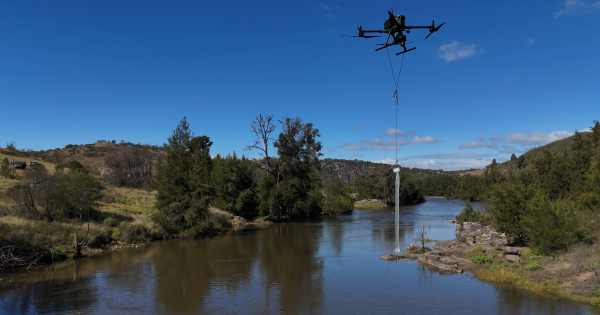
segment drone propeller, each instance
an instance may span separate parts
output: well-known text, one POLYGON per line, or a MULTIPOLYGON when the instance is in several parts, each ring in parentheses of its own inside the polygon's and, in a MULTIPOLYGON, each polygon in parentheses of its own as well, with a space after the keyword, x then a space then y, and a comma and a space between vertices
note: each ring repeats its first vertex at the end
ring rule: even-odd
POLYGON ((437 27, 435 27, 433 20, 432 22, 432 26, 430 28, 430 33, 424 38, 426 39, 432 34, 435 32, 436 32, 447 22, 444 22, 437 27))
MULTIPOLYGON (((409 44, 413 44, 417 42, 407 42, 404 44, 408 45, 409 44)), ((387 44, 375 44, 378 45, 380 45, 383 46, 387 44)), ((388 45, 391 46, 393 45, 388 45)))
POLYGON ((382 37, 380 36, 356 36, 346 35, 342 35, 340 36, 351 37, 356 37, 367 38, 382 37))

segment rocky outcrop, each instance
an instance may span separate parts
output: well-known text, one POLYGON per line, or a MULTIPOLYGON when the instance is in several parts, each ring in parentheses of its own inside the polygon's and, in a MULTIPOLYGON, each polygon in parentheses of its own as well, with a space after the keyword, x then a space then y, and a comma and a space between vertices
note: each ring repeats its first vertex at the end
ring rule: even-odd
POLYGON ((504 234, 500 234, 493 230, 492 226, 484 226, 477 222, 465 222, 462 224, 456 224, 456 228, 455 233, 457 241, 470 245, 476 244, 479 245, 484 245, 492 247, 499 247, 507 244, 506 238, 504 234))
POLYGON ((459 268, 459 262, 454 258, 443 252, 437 251, 431 251, 426 253, 418 255, 418 261, 429 264, 431 266, 436 266, 439 270, 444 271, 458 272, 462 272, 462 269, 459 268))
POLYGON ((242 217, 238 216, 234 216, 234 218, 230 220, 230 221, 233 226, 240 225, 244 225, 248 223, 247 220, 242 217))

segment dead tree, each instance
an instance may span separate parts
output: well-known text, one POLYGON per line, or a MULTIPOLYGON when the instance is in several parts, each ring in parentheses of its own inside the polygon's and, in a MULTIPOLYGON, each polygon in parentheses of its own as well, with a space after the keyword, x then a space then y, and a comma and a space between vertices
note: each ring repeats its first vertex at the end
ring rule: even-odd
POLYGON ((88 222, 86 236, 82 241, 78 242, 76 233, 74 233, 74 248, 75 250, 73 258, 81 258, 86 257, 82 254, 81 250, 87 248, 89 242, 88 238, 89 234, 89 224, 88 222))
MULTIPOLYGON (((269 136, 277 127, 272 123, 273 117, 272 115, 264 115, 260 114, 252 122, 251 128, 256 137, 253 142, 252 145, 246 146, 245 150, 250 151, 253 149, 257 149, 261 151, 264 156, 265 162, 265 167, 268 176, 270 173, 270 167, 268 151, 269 144, 275 140, 269 136)), ((259 156, 261 155, 259 152, 259 156)))
POLYGON ((414 241, 421 243, 421 250, 424 250, 425 246, 425 243, 429 234, 431 230, 430 226, 424 226, 417 222, 417 226, 415 234, 416 236, 414 239, 414 241))

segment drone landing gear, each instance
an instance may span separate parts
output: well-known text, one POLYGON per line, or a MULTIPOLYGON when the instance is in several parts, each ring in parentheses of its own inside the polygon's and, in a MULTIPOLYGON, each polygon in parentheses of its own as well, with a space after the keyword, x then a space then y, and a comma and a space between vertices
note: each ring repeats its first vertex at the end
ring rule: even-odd
POLYGON ((414 47, 409 49, 402 51, 404 52, 397 53, 396 55, 404 54, 405 53, 416 49, 416 47, 414 47))

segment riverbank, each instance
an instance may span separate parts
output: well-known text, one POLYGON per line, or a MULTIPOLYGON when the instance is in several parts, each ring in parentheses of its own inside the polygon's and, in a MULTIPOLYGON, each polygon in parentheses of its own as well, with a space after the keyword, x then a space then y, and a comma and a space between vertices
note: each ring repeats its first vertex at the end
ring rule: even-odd
POLYGON ((466 223, 472 230, 461 230, 461 226, 457 224, 456 233, 456 239, 441 241, 434 245, 435 250, 418 256, 419 262, 435 267, 444 272, 470 272, 478 280, 495 284, 508 284, 527 291, 551 297, 568 299, 573 301, 599 307, 600 303, 600 278, 599 257, 600 245, 590 245, 580 244, 573 247, 569 252, 553 257, 536 255, 527 247, 508 247, 504 235, 496 233, 489 227, 484 227, 476 223, 466 223))
POLYGON ((388 206, 380 199, 367 199, 363 200, 355 201, 354 206, 355 208, 364 209, 375 209, 382 208, 388 206))

